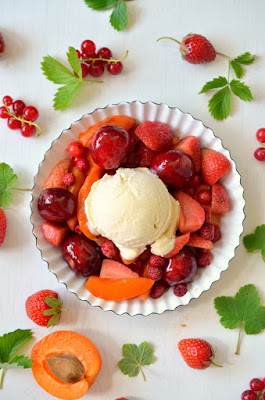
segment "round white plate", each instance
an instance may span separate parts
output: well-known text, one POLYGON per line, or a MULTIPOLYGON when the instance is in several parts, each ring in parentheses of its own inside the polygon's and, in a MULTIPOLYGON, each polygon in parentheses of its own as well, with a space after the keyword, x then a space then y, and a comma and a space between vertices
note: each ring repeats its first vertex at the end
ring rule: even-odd
POLYGON ((244 210, 245 201, 243 195, 243 188, 240 182, 240 176, 236 169, 235 163, 231 158, 229 151, 223 147, 220 139, 215 136, 212 130, 204 126, 202 122, 193 118, 189 113, 184 113, 177 108, 172 108, 164 104, 156 104, 151 102, 145 103, 135 101, 130 103, 124 102, 106 107, 85 115, 78 121, 72 124, 70 128, 62 132, 58 139, 54 140, 49 150, 45 153, 43 161, 40 163, 38 172, 34 179, 34 186, 32 191, 31 214, 31 220, 33 227, 33 233, 36 239, 36 244, 40 251, 43 260, 47 262, 48 269, 55 274, 59 282, 64 283, 68 290, 74 293, 82 300, 88 301, 91 305, 100 307, 106 311, 111 310, 118 314, 127 313, 132 316, 140 314, 145 316, 155 313, 160 314, 167 310, 173 310, 179 306, 188 304, 191 299, 199 297, 203 292, 208 290, 215 281, 219 280, 221 273, 227 269, 230 261, 235 256, 235 250, 239 243, 239 239, 243 230, 244 210), (193 282, 188 285, 188 293, 180 298, 173 295, 173 289, 169 289, 162 297, 156 300, 149 297, 145 302, 136 299, 126 300, 120 302, 106 301, 95 297, 88 292, 85 286, 86 278, 74 274, 66 262, 62 258, 60 249, 50 244, 44 237, 41 226, 43 221, 37 210, 37 201, 40 194, 43 182, 57 162, 66 157, 65 150, 69 143, 78 139, 78 135, 90 126, 107 117, 118 114, 132 116, 139 123, 149 120, 155 120, 163 122, 169 125, 173 132, 181 138, 190 135, 198 136, 202 147, 207 147, 223 153, 230 161, 232 166, 232 171, 221 180, 229 195, 231 203, 231 210, 222 217, 221 223, 222 239, 216 243, 212 252, 213 256, 212 262, 208 267, 199 269, 193 282))

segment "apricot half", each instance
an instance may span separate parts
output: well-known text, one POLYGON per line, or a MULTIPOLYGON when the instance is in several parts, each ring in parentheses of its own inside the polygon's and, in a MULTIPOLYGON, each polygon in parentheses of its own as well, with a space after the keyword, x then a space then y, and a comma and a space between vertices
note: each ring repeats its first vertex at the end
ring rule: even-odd
POLYGON ((32 369, 33 374, 38 384, 46 391, 50 394, 58 398, 66 400, 71 400, 78 399, 85 395, 94 382, 101 368, 101 358, 98 349, 89 339, 82 335, 72 331, 57 331, 45 337, 37 343, 35 345, 32 350, 31 356, 33 364, 32 369))

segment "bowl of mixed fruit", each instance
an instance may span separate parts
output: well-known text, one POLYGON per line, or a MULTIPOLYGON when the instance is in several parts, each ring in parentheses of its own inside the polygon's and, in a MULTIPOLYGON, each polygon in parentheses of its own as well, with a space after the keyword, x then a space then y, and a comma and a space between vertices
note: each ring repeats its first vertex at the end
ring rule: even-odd
POLYGON ((212 131, 189 114, 163 104, 135 102, 107 106, 85 115, 57 138, 46 153, 35 178, 31 206, 31 220, 37 246, 50 271, 72 292, 92 305, 121 314, 126 313, 130 315, 160 313, 189 303, 191 299, 197 298, 220 278, 221 273, 228 268, 229 262, 234 256, 243 227, 245 201, 239 175, 229 153, 212 131))

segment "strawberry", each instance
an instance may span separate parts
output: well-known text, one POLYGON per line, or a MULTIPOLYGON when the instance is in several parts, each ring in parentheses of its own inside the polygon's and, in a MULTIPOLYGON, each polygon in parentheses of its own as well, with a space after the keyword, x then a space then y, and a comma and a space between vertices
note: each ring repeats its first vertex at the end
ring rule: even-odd
POLYGON ((174 193, 175 199, 179 201, 180 205, 180 209, 179 228, 180 232, 184 234, 184 233, 195 232, 203 226, 205 219, 205 214, 204 210, 199 203, 187 194, 181 191, 179 191, 174 193))
POLYGON ((63 223, 58 223, 44 222, 42 225, 42 229, 46 240, 56 246, 60 246, 64 240, 68 235, 69 231, 69 229, 67 225, 63 223))
POLYGON ((163 275, 163 271, 161 267, 155 266, 150 265, 150 262, 147 262, 142 269, 140 276, 146 278, 151 279, 155 281, 158 281, 162 279, 163 275))
POLYGON ((223 187, 223 186, 217 183, 213 185, 212 190, 212 198, 211 207, 212 213, 217 214, 223 214, 229 211, 230 203, 229 197, 226 191, 223 187))
POLYGON ((116 261, 108 259, 104 259, 102 263, 100 274, 101 279, 102 278, 112 279, 133 278, 138 278, 139 274, 135 272, 134 272, 128 267, 116 261))
POLYGON ((68 311, 62 308, 63 304, 62 301, 57 293, 51 290, 42 290, 30 296, 26 301, 26 312, 29 318, 39 326, 44 326, 48 327, 57 325, 59 323, 62 310, 63 311, 68 311))
POLYGON ((156 151, 152 150, 148 147, 142 142, 141 142, 137 153, 139 156, 140 160, 139 167, 145 167, 149 168, 152 160, 155 155, 156 155, 156 151))
POLYGON ((0 55, 4 53, 5 49, 5 43, 2 35, 0 32, 0 55))
POLYGON ((196 172, 200 171, 201 165, 201 154, 200 143, 197 137, 193 136, 188 136, 178 142, 174 147, 177 150, 189 156, 192 160, 194 164, 196 172))
POLYGON ((152 150, 157 151, 163 151, 171 148, 173 144, 173 135, 171 129, 164 123, 156 121, 146 121, 139 125, 135 130, 135 134, 146 146, 152 150))
POLYGON ((207 341, 200 339, 183 339, 178 343, 178 347, 181 354, 184 360, 189 367, 196 369, 204 369, 208 367, 212 364, 216 365, 213 361, 214 357, 214 353, 211 346, 207 341))
POLYGON ((202 149, 201 153, 202 157, 201 175, 206 184, 213 185, 221 178, 231 170, 231 165, 229 160, 221 153, 211 149, 202 149))
POLYGON ((190 238, 190 234, 188 233, 183 235, 177 236, 176 235, 175 244, 173 250, 164 256, 166 258, 170 258, 177 254, 188 242, 190 238))
POLYGON ((195 233, 191 233, 189 241, 187 244, 189 246, 194 247, 201 248, 205 249, 210 250, 213 248, 213 244, 212 241, 202 238, 199 234, 195 233))
POLYGON ((4 212, 3 209, 0 208, 0 248, 3 243, 5 238, 6 232, 6 217, 4 212))
POLYGON ((67 189, 67 187, 64 183, 63 180, 64 176, 68 173, 71 163, 70 159, 66 158, 66 159, 60 161, 52 170, 50 174, 46 180, 44 182, 42 187, 42 191, 48 188, 60 188, 67 189))
POLYGON ((205 221, 206 223, 210 223, 211 221, 211 213, 212 215, 211 207, 209 206, 203 206, 205 213, 205 221))

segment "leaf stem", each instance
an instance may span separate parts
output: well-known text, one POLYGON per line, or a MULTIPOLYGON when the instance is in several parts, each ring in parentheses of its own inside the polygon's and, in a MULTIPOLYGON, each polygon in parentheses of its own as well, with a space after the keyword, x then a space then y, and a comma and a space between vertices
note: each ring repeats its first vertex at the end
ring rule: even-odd
POLYGON ((83 79, 84 82, 91 82, 100 83, 104 83, 104 81, 97 80, 87 79, 83 79))
POLYGON ((114 62, 115 64, 122 61, 127 58, 129 52, 130 51, 126 50, 126 53, 124 57, 120 59, 116 59, 118 60, 112 58, 111 56, 110 59, 106 59, 101 57, 95 58, 85 58, 81 60, 80 59, 80 63, 88 61, 92 61, 93 64, 96 61, 103 61, 109 63, 114 62))
POLYGON ((232 60, 232 58, 231 57, 219 52, 216 52, 216 54, 220 55, 230 60, 232 60))
POLYGON ((140 366, 140 370, 142 374, 144 381, 145 383, 147 381, 146 377, 141 367, 140 366))
POLYGON ((13 188, 10 189, 21 191, 26 191, 30 192, 31 190, 32 189, 18 188, 13 187, 13 188))
POLYGON ((179 44, 180 45, 182 44, 177 40, 171 37, 161 37, 156 40, 157 42, 161 40, 166 39, 172 40, 179 44))
POLYGON ((3 378, 4 376, 5 369, 3 368, 1 369, 0 382, 0 389, 2 389, 3 378))
POLYGON ((231 65, 231 61, 229 60, 228 74, 228 79, 227 77, 228 83, 229 85, 230 82, 230 75, 231 65))
POLYGON ((7 114, 11 116, 12 118, 21 122, 22 126, 24 126, 26 124, 31 125, 29 126, 34 125, 39 131, 39 133, 35 135, 39 137, 42 132, 42 130, 38 124, 34 122, 26 120, 22 117, 22 118, 15 115, 16 114, 11 113, 10 109, 7 106, 5 102, 4 105, 5 109, 6 107, 7 114))
POLYGON ((235 354, 238 355, 240 354, 240 351, 241 337, 242 332, 243 324, 241 320, 240 325, 239 334, 238 339, 237 346, 235 354))

